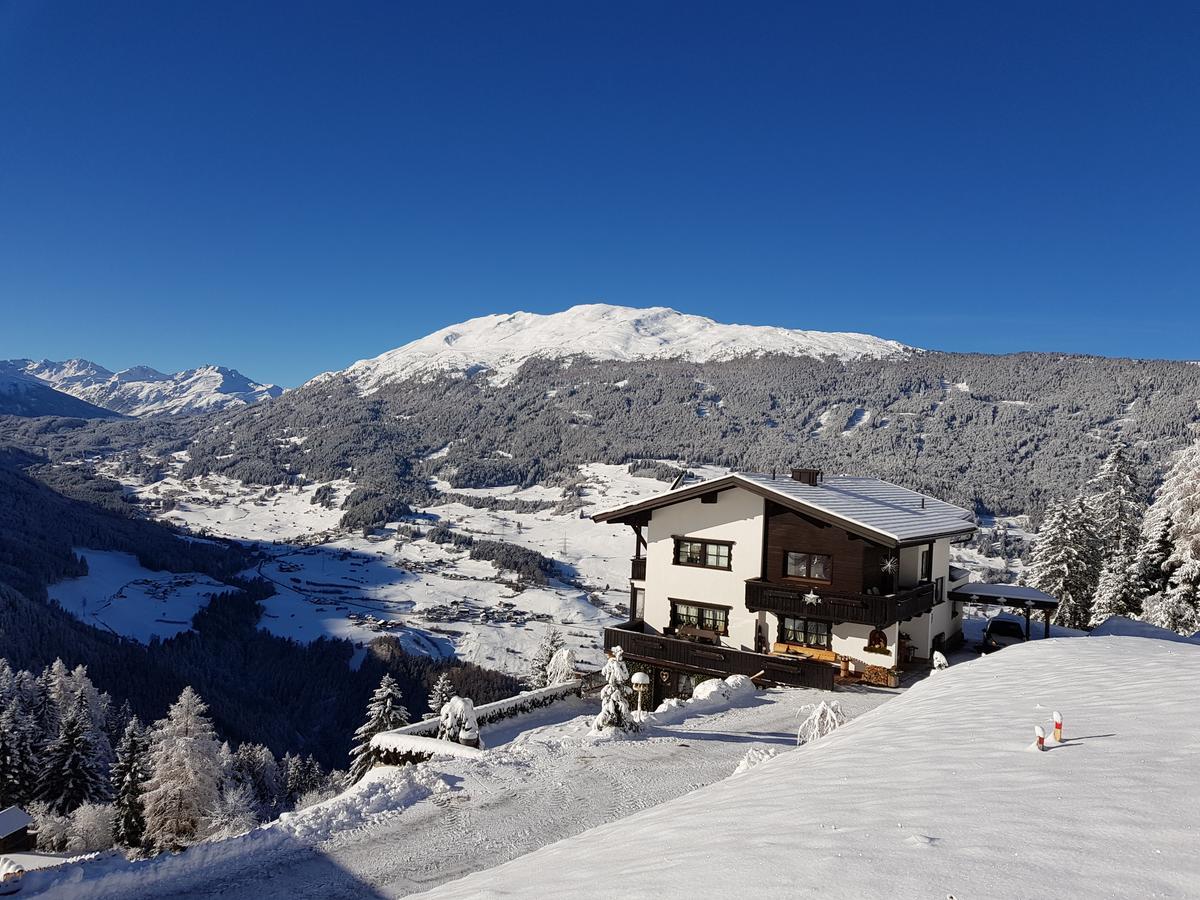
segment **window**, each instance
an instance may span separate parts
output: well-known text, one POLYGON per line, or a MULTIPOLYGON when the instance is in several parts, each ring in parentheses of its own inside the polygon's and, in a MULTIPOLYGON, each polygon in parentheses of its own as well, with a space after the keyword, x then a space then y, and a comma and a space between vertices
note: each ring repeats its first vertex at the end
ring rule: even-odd
POLYGON ((674 564, 680 565, 694 566, 727 570, 731 569, 731 543, 683 538, 676 538, 674 564))
POLYGON ((789 617, 781 617, 779 627, 779 638, 781 642, 801 644, 810 647, 831 650, 831 622, 789 617))
POLYGON ((787 552, 785 558, 785 576, 823 582, 830 582, 832 574, 832 557, 828 555, 798 552, 787 552))
POLYGON ((671 601, 671 626, 677 629, 682 626, 689 625, 705 630, 715 632, 722 635, 728 635, 728 621, 729 609, 725 607, 710 606, 701 604, 682 601, 671 601))

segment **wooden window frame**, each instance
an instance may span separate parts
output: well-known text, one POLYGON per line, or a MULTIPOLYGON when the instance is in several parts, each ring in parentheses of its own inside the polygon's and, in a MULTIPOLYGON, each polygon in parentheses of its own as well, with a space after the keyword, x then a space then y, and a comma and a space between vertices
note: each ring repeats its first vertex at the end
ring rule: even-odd
MULTIPOLYGON (((674 633, 680 625, 677 615, 677 607, 682 605, 724 613, 724 629, 714 631, 722 637, 729 637, 729 621, 732 610, 731 606, 693 601, 680 598, 668 598, 670 606, 669 618, 669 626, 674 633)), ((697 624, 696 627, 703 628, 703 625, 697 624)))
POLYGON ((832 554, 798 550, 786 550, 783 554, 783 568, 782 577, 791 581, 809 584, 830 586, 833 582, 834 558, 832 554), (807 556, 811 559, 807 570, 812 571, 811 557, 825 557, 828 561, 828 568, 829 578, 823 579, 789 574, 789 556, 794 554, 807 556))
POLYGON ((674 535, 674 540, 672 565, 721 571, 732 571, 732 553, 734 545, 734 541, 674 535), (701 545, 701 558, 707 559, 709 546, 726 548, 727 564, 723 566, 717 565, 710 565, 706 562, 693 563, 680 559, 680 548, 682 543, 693 543, 701 545))
POLYGON ((778 615, 777 637, 779 642, 787 644, 822 650, 832 651, 832 642, 833 638, 832 629, 834 623, 824 619, 809 617, 778 615), (828 643, 823 645, 808 643, 807 638, 810 622, 818 622, 827 626, 828 643), (785 637, 784 633, 785 627, 784 622, 789 620, 803 624, 803 630, 806 639, 802 641, 790 640, 785 637))

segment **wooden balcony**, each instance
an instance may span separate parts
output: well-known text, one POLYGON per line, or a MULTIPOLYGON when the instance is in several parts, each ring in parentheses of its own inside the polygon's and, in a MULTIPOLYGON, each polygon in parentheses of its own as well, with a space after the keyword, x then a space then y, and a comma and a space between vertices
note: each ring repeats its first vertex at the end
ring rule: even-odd
POLYGON ((751 612, 764 611, 786 616, 819 618, 839 622, 852 622, 875 626, 883 626, 917 617, 930 610, 938 601, 939 590, 936 583, 923 584, 894 594, 881 596, 840 592, 813 587, 811 591, 819 598, 814 604, 805 599, 810 591, 810 587, 794 588, 755 579, 746 582, 746 606, 751 612))
POLYGON ((645 580, 646 576, 646 557, 636 557, 631 559, 631 580, 645 580))
POLYGON ((829 664, 802 658, 791 658, 756 653, 673 638, 645 632, 641 622, 633 622, 625 625, 604 630, 604 646, 606 651, 619 644, 628 659, 688 672, 722 678, 734 674, 749 676, 760 675, 765 680, 784 685, 832 690, 837 668, 829 664))

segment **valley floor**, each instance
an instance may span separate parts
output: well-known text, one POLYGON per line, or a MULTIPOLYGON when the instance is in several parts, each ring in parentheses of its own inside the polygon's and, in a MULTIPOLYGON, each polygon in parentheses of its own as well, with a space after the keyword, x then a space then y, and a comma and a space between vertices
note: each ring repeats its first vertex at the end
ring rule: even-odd
MULTIPOLYGON (((592 740, 586 736, 596 704, 580 701, 549 707, 531 716, 483 729, 484 741, 496 748, 481 760, 443 760, 414 769, 376 770, 384 784, 366 784, 360 803, 354 799, 355 788, 322 817, 306 809, 296 820, 322 822, 319 830, 288 823, 239 839, 140 864, 90 863, 73 873, 86 881, 61 881, 39 896, 50 898, 164 898, 169 897, 348 898, 405 896, 503 863, 561 839, 662 803, 728 777, 751 748, 792 749, 805 708, 832 695, 812 690, 774 689, 757 693, 742 705, 652 728, 629 740, 592 740), (377 818, 360 815, 385 790, 393 791, 377 818), (348 801, 355 813, 341 822, 348 801)), ((835 694, 848 716, 858 716, 894 696, 893 692, 866 689, 835 694)))

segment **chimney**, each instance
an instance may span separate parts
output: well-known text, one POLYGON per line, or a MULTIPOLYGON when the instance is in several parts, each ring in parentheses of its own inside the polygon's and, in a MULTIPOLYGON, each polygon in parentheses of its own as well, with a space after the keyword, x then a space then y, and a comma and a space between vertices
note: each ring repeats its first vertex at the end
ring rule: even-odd
POLYGON ((812 486, 816 486, 822 478, 822 474, 819 469, 809 468, 792 468, 791 473, 792 479, 798 482, 812 486))

